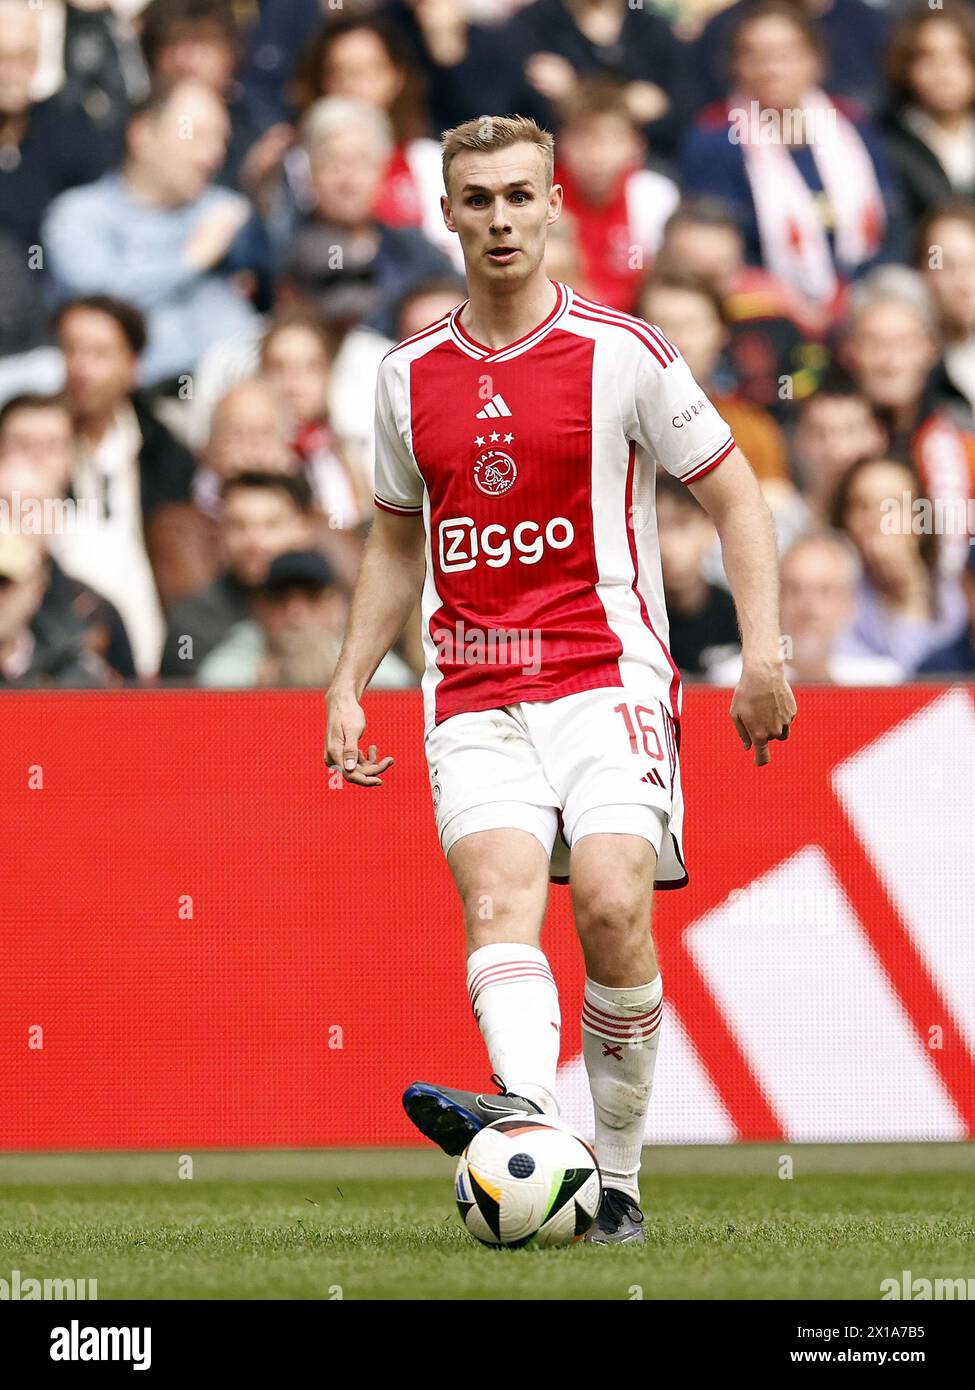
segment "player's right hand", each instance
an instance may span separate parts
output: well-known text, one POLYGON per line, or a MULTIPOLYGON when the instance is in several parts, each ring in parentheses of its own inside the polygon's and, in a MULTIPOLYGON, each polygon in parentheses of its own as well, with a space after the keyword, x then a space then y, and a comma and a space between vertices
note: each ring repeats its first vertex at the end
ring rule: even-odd
POLYGON ((329 692, 326 703, 328 713, 325 752, 325 760, 330 769, 340 769, 345 780, 354 784, 364 786, 383 785, 380 776, 393 762, 392 756, 378 759, 376 745, 371 746, 366 755, 358 745, 365 727, 365 715, 358 701, 351 697, 335 695, 329 692))

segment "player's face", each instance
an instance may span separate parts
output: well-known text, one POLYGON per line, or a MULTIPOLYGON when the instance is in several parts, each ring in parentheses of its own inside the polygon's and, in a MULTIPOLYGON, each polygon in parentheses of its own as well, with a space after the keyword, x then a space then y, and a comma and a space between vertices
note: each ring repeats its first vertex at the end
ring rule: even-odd
POLYGON ((462 153, 453 159, 449 173, 449 195, 441 200, 446 226, 459 234, 469 281, 493 284, 518 283, 533 275, 543 260, 547 227, 558 218, 563 198, 560 184, 548 188, 542 153, 528 143, 496 151, 462 153))

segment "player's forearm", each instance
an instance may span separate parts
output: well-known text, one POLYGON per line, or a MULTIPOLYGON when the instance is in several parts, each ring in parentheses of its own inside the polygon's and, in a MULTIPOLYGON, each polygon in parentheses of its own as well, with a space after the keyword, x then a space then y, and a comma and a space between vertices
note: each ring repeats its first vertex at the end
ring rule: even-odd
POLYGON ((377 526, 370 536, 365 548, 356 584, 341 654, 329 692, 344 691, 359 699, 380 662, 398 638, 418 601, 423 583, 425 564, 422 548, 390 545, 377 526))
POLYGON ((772 518, 754 474, 742 454, 737 453, 691 489, 711 516, 719 535, 724 566, 735 604, 742 638, 743 661, 746 667, 774 665, 780 661, 779 600, 778 558, 772 518))
POLYGON ((779 605, 778 598, 778 566, 774 530, 769 512, 762 498, 754 505, 733 507, 719 529, 724 567, 735 604, 742 641, 743 664, 747 667, 776 665, 780 659, 779 605))

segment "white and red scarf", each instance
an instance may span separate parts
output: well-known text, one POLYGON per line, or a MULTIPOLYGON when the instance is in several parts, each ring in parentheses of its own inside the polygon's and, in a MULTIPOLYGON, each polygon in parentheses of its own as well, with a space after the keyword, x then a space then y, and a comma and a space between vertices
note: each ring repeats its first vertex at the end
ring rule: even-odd
POLYGON ((777 112, 759 112, 757 104, 738 94, 729 100, 729 116, 733 137, 741 146, 756 213, 764 265, 771 273, 820 306, 832 302, 842 288, 837 263, 848 273, 872 258, 881 246, 886 223, 884 203, 873 162, 855 126, 822 91, 813 90, 801 107, 789 113, 794 127, 804 131, 832 213, 835 261, 817 204, 817 195, 807 184, 782 138, 790 133, 777 112))

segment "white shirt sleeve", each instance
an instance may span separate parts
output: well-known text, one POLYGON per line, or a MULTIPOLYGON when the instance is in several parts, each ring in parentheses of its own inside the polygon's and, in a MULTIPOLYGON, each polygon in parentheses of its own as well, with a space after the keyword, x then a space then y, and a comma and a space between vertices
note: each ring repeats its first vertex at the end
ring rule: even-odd
POLYGON ((424 485, 404 432, 404 427, 408 429, 409 411, 408 391, 404 389, 392 364, 388 358, 381 364, 377 378, 375 420, 375 502, 380 508, 398 515, 418 515, 422 512, 424 485))
POLYGON ((639 354, 636 375, 635 423, 630 436, 644 446, 660 465, 684 483, 696 482, 725 458, 735 446, 729 427, 698 384, 683 358, 661 334, 661 342, 654 351, 635 341, 633 347, 639 354))

